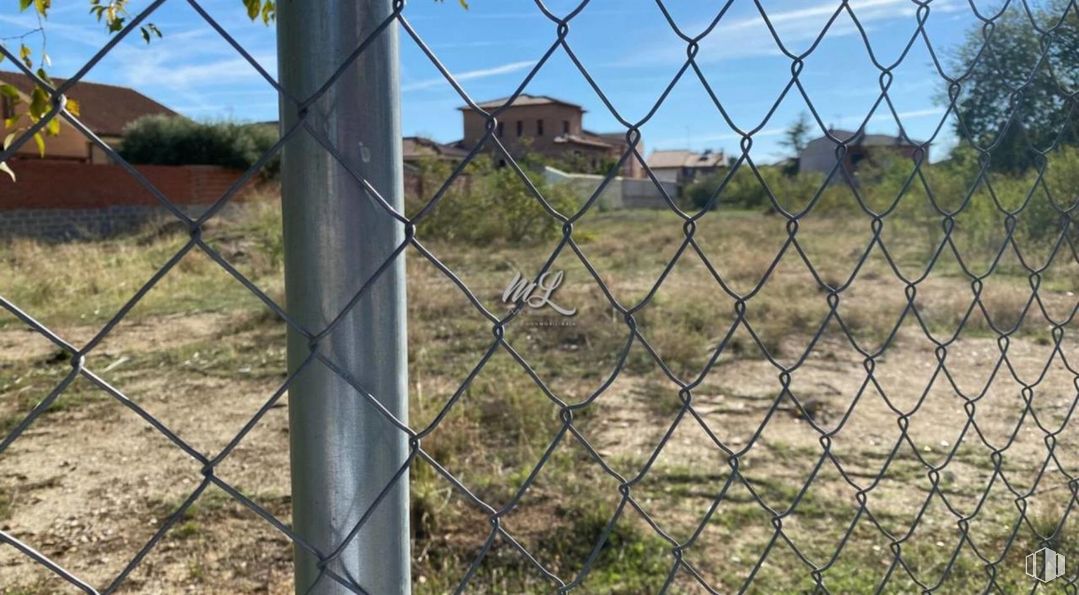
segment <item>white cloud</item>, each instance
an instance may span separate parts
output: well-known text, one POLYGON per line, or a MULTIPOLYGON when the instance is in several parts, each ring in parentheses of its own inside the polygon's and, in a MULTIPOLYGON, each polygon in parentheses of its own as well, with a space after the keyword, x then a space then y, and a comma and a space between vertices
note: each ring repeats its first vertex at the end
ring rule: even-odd
MULTIPOLYGON (((751 12, 741 16, 725 15, 718 24, 701 42, 696 60, 699 64, 762 55, 783 56, 759 12, 754 7, 751 12)), ((831 16, 840 8, 839 0, 829 0, 811 5, 785 10, 764 10, 776 34, 790 52, 801 52, 819 35, 831 16)), ((912 0, 850 0, 848 5, 862 27, 868 31, 874 23, 904 20, 913 28, 915 15, 918 5, 912 0)), ((660 45, 649 45, 617 64, 621 66, 638 66, 643 64, 680 63, 685 61, 685 46, 668 41, 660 45)), ((844 37, 858 34, 858 29, 844 9, 832 22, 827 33, 828 38, 844 37)), ((951 13, 963 9, 960 0, 936 0, 930 3, 931 14, 951 13)), ((711 24, 711 19, 682 28, 690 35, 698 34, 711 24)))
MULTIPOLYGON (((453 76, 459 82, 492 77, 524 70, 533 67, 536 62, 532 60, 513 62, 493 67, 462 72, 453 76)), ((436 87, 442 85, 450 86, 448 82, 443 76, 404 84, 401 89, 406 92, 436 87)))
MULTIPOLYGON (((935 116, 942 116, 946 109, 942 107, 931 107, 922 109, 912 110, 897 112, 899 119, 905 125, 907 121, 935 116)), ((895 118, 886 106, 882 105, 868 121, 869 124, 882 123, 895 124, 895 118)), ((838 118, 830 124, 837 126, 859 126, 865 118, 863 114, 862 116, 846 116, 838 118)))

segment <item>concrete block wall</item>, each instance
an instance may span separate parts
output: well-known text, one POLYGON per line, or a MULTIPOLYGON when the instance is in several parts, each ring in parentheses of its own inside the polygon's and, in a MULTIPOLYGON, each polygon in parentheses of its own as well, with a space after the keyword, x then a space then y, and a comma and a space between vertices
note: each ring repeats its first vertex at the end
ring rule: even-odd
MULTIPOLYGON (((146 188, 124 169, 115 165, 97 165, 70 161, 27 159, 11 161, 17 177, 16 181, 0 180, 0 237, 24 236, 55 240, 97 237, 132 231, 156 219, 164 221, 174 218, 146 188)), ((212 166, 137 166, 138 171, 173 203, 188 213, 198 213, 222 196, 243 172, 212 166)), ((241 200, 254 188, 249 183, 233 200, 241 200)))
MULTIPOLYGON (((607 185, 597 201, 597 206, 601 209, 619 209, 626 208, 649 209, 665 209, 670 207, 661 193, 651 179, 638 179, 615 177, 607 185)), ((591 196, 605 177, 598 175, 569 173, 546 166, 544 173, 545 181, 550 184, 568 185, 581 200, 585 200, 591 196)), ((678 186, 674 182, 661 182, 662 187, 673 200, 678 200, 678 186)))
MULTIPOLYGON (((172 213, 162 207, 137 205, 133 206, 114 206, 86 209, 12 209, 0 211, 0 238, 29 237, 52 241, 99 238, 137 230, 152 223, 164 224, 170 221, 178 221, 172 213)), ((183 205, 180 209, 190 215, 199 215, 208 205, 183 205)))

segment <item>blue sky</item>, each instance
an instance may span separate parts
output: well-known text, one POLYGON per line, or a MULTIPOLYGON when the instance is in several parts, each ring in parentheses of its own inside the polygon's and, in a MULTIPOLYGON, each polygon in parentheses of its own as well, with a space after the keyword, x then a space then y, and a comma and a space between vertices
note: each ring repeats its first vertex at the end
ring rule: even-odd
MULTIPOLYGON (((151 19, 166 35, 148 45, 133 35, 90 72, 88 80, 131 86, 185 114, 204 119, 265 120, 276 119, 276 98, 271 88, 184 1, 169 0, 151 19)), ((474 99, 484 100, 512 93, 555 39, 555 27, 530 0, 473 0, 465 11, 454 1, 411 0, 404 15, 474 99)), ((593 0, 572 22, 568 42, 613 105, 627 120, 637 121, 647 114, 685 60, 686 45, 672 31, 654 0, 593 0)), ((736 0, 702 44, 697 59, 720 101, 738 127, 759 128, 751 155, 762 162, 783 157, 780 132, 807 107, 801 96, 789 95, 767 122, 764 118, 790 76, 791 60, 783 56, 752 1, 736 0)), ((808 59, 800 77, 824 124, 853 129, 864 118, 879 95, 879 71, 851 18, 843 13, 808 59)), ((722 149, 730 153, 738 150, 739 137, 724 120, 690 70, 642 129, 646 152, 659 148, 722 149)), ((450 142, 462 136, 458 108, 462 102, 411 39, 401 34, 404 131, 450 142)), ((889 94, 910 136, 928 139, 945 116, 934 100, 942 86, 923 41, 918 41, 897 69, 889 94)), ((67 0, 53 10, 47 23, 47 49, 55 76, 69 75, 107 41, 107 35, 88 13, 86 0, 67 0)), ((915 31, 915 3, 910 0, 850 0, 849 4, 866 31, 878 62, 892 64, 915 31)), ((620 126, 563 51, 559 49, 525 91, 556 96, 586 106, 585 127, 596 132, 618 131, 620 126)), ((780 38, 796 54, 809 47, 838 6, 839 0, 760 0, 780 38)), ((272 73, 277 69, 274 28, 248 22, 239 0, 205 0, 200 3, 272 73)), ((967 0, 933 0, 926 30, 935 50, 946 54, 976 22, 967 0)), ((665 0, 675 21, 690 35, 704 30, 723 4, 716 0, 665 0)), ((19 12, 11 0, 0 18, 0 37, 8 38, 38 26, 35 18, 19 12)), ((896 121, 882 105, 868 126, 869 131, 896 132, 896 121)), ((568 0, 547 0, 548 8, 562 14, 578 3, 568 0)), ((951 141, 947 129, 934 145, 935 158, 942 156, 951 141)), ((35 34, 25 39, 36 51, 43 40, 35 34)))

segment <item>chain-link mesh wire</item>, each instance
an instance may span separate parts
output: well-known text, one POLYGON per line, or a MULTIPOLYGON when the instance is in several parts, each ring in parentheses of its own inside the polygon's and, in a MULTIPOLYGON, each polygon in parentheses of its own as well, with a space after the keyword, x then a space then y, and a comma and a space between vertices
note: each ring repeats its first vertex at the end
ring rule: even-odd
MULTIPOLYGON (((575 52, 569 35, 577 18, 594 4, 586 0, 568 14, 556 14, 538 0, 534 7, 556 28, 551 43, 501 108, 484 109, 466 92, 411 23, 404 1, 394 2, 392 15, 360 45, 313 96, 294 98, 195 0, 187 4, 279 93, 280 101, 302 108, 313 104, 344 74, 372 40, 394 26, 428 58, 462 100, 486 119, 486 133, 412 217, 395 210, 359 171, 352 170, 333 144, 303 118, 198 218, 189 216, 65 108, 65 94, 165 2, 158 0, 134 17, 61 86, 49 86, 2 45, 0 52, 49 93, 53 109, 0 154, 5 161, 53 119, 61 118, 122 167, 190 232, 190 239, 81 347, 45 325, 4 296, 0 304, 24 324, 70 355, 71 371, 0 441, 0 455, 29 430, 77 378, 86 379, 124 405, 202 466, 203 479, 109 583, 92 586, 7 530, 0 539, 85 593, 116 591, 210 486, 216 486, 289 538, 301 552, 319 558, 322 577, 364 594, 364 580, 341 571, 336 561, 380 503, 379 497, 337 548, 323 552, 306 543, 289 525, 214 472, 287 392, 291 381, 307 366, 325 366, 337 373, 409 439, 410 455, 393 480, 424 463, 489 522, 484 539, 456 584, 465 592, 496 545, 510 548, 552 591, 567 592, 583 585, 626 516, 637 514, 662 541, 670 558, 661 589, 722 590, 689 554, 738 491, 768 517, 770 536, 742 570, 739 590, 769 589, 758 573, 778 548, 790 550, 799 563, 788 572, 805 576, 815 590, 843 592, 851 587, 829 585, 829 572, 841 559, 857 528, 867 523, 885 541, 885 572, 874 588, 884 591, 902 575, 926 593, 941 589, 960 556, 972 551, 983 574, 968 590, 1000 591, 1002 567, 1020 532, 1033 525, 1026 504, 1055 476, 1070 494, 1063 509, 1038 536, 1041 546, 1057 545, 1076 501, 1079 484, 1057 449, 1079 395, 1072 394, 1059 428, 1040 421, 1034 398, 1050 367, 1059 361, 1075 385, 1079 372, 1064 350, 1066 330, 1075 318, 1077 303, 1061 318, 1043 304, 1042 275, 1057 259, 1079 261, 1075 232, 1076 196, 1051 196, 1058 231, 1044 265, 1029 263, 1015 237, 1018 223, 1036 193, 1046 194, 1045 164, 1058 142, 1034 147, 1037 174, 1026 201, 1012 210, 993 196, 1006 234, 989 266, 980 272, 966 265, 953 231, 980 183, 993 192, 989 161, 996 144, 973 145, 979 164, 976 178, 953 210, 940 205, 924 175, 930 141, 911 141, 889 94, 893 74, 914 46, 923 45, 948 88, 947 111, 936 134, 957 110, 971 71, 949 76, 924 28, 939 2, 911 0, 917 25, 896 63, 878 62, 854 3, 836 2, 834 13, 809 48, 798 54, 787 47, 760 1, 751 3, 771 33, 776 51, 790 59, 790 79, 769 109, 763 121, 751 129, 737 126, 697 61, 702 43, 728 16, 734 0, 720 6, 705 29, 695 36, 683 30, 662 0, 655 1, 670 28, 684 44, 686 58, 644 117, 635 121, 622 115, 575 52), (85 365, 86 358, 178 263, 191 251, 202 251, 315 348, 220 452, 202 453, 169 427, 85 365), (588 272, 628 334, 612 370, 586 399, 574 403, 561 396, 510 341, 511 323, 526 308, 523 302, 500 316, 424 243, 424 224, 471 163, 491 153, 504 160, 530 194, 562 228, 559 241, 535 277, 551 270, 560 254, 573 254, 588 272), (314 137, 405 230, 405 239, 326 329, 306 329, 202 237, 203 228, 296 134, 314 137), (741 137, 741 149, 706 208, 690 211, 666 190, 646 164, 645 171, 669 209, 682 221, 683 238, 642 301, 621 303, 574 232, 627 160, 646 161, 640 150, 641 132, 680 81, 698 82, 729 126, 741 137), (422 428, 402 423, 346 373, 334 354, 317 348, 394 260, 408 253, 434 266, 462 292, 494 333, 489 345, 434 417, 422 428), (628 148, 576 213, 561 213, 543 195, 498 135, 498 118, 557 53, 566 56, 624 131, 628 148), (489 503, 424 447, 495 354, 508 354, 558 410, 558 430, 507 502, 489 503), (833 136, 798 75, 840 16, 849 17, 880 76, 879 97, 858 128, 863 133, 875 113, 891 114, 904 140, 915 145, 908 174, 893 205, 881 210, 867 201, 843 160, 858 138, 833 136), (504 521, 522 502, 562 444, 578 445, 598 471, 614 480, 617 504, 576 572, 562 576, 530 552, 504 521), (580 421, 625 371, 633 347, 641 348, 677 389, 680 402, 673 420, 638 471, 622 475, 579 429, 580 421), (679 262, 690 254, 701 259, 719 291, 733 302, 733 319, 709 355, 707 365, 688 380, 673 370, 643 332, 638 320, 679 262), (698 242, 698 225, 717 214, 729 182, 744 169, 753 172, 785 228, 781 246, 754 287, 740 293, 724 278, 722 265, 698 242), (636 493, 681 426, 699 426, 731 471, 708 497, 711 503, 687 539, 676 539, 636 493), (931 389, 927 385, 913 408, 894 405, 876 374, 906 321, 913 321, 933 347, 932 382, 948 382, 964 413, 957 441, 934 462, 907 432, 931 389), (799 96, 834 147, 835 162, 825 182, 801 208, 794 209, 772 190, 749 153, 755 141, 787 96, 799 96), (777 389, 751 438, 740 445, 724 439, 695 402, 696 393, 743 331, 777 376, 777 389), (807 267, 828 309, 803 353, 790 364, 775 356, 746 313, 782 261, 793 254, 807 267), (747 462, 758 453, 759 439, 788 401, 816 434, 819 444, 809 476, 789 481, 792 497, 784 508, 768 503, 746 472, 747 462), (830 185, 838 182, 850 190, 871 233, 868 244, 849 259, 855 273, 838 283, 825 279, 798 234, 830 185), (833 428, 815 420, 810 405, 791 387, 829 325, 837 325, 861 359, 858 390, 833 428), (878 349, 866 348, 842 314, 844 296, 876 249, 903 287, 904 310, 878 349), (895 206, 915 186, 926 188, 941 233, 923 270, 910 277, 890 255, 884 229, 895 206), (826 470, 836 471, 853 496, 844 505, 854 514, 825 555, 811 554, 790 534, 800 505, 820 483, 816 478, 826 470), (876 472, 854 473, 832 449, 859 400, 882 398, 900 431, 876 472), (970 288, 969 304, 955 332, 942 338, 924 321, 918 291, 939 262, 954 255, 970 288), (917 474, 930 484, 905 531, 891 531, 869 501, 901 450, 909 446, 917 458, 917 474), (951 376, 949 356, 966 324, 980 312, 987 318, 999 352, 990 359, 993 376, 980 390, 963 390, 951 376), (1029 295, 1014 325, 994 324, 982 294, 1008 251, 1015 252, 1029 281, 1029 295), (988 475, 979 505, 966 511, 951 505, 947 479, 964 437, 985 445, 988 475), (1018 422, 1003 445, 991 442, 979 424, 979 405, 997 374, 1010 376, 1019 387, 1018 422), (919 571, 904 546, 926 521, 934 501, 946 506, 954 542, 938 544, 944 568, 934 576, 919 571), (1033 381, 1016 372, 1008 350, 1025 317, 1037 312, 1049 322, 1050 357, 1033 381), (1028 416, 1034 420, 1045 454, 1029 487, 1013 485, 1004 466, 1012 444, 1028 416), (994 485, 1002 484, 1019 514, 991 543, 977 543, 971 532, 994 485)), ((1058 30, 1030 18, 1042 56, 1013 90, 1010 124, 1053 46, 1058 30)), ((978 57, 991 54, 994 27, 1008 8, 1032 12, 1026 0, 1009 0, 992 12, 970 1, 969 9, 983 25, 985 43, 978 57)), ((1075 110, 1076 98, 1067 81, 1055 80, 1065 118, 1075 110)), ((1074 593, 1077 576, 1071 571, 1055 584, 1074 593)), ((1079 10, 1073 0, 1059 3, 1062 18, 1079 10)), ((736 518, 725 526, 732 535, 744 529, 736 518)))

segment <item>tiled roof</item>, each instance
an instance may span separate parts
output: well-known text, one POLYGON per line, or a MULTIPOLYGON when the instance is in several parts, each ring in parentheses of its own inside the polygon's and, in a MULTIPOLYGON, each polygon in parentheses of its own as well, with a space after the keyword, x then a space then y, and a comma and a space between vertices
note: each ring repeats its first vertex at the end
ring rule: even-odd
POLYGON ((600 148, 610 148, 616 145, 597 136, 587 135, 564 134, 557 136, 554 140, 555 143, 575 144, 600 148))
MULTIPOLYGON (((598 133, 585 129, 581 131, 585 137, 592 137, 602 142, 616 146, 623 146, 627 144, 625 131, 614 132, 598 133)), ((643 150, 643 145, 638 142, 637 149, 639 150, 643 150)))
MULTIPOLYGON (((163 115, 176 116, 176 112, 130 88, 104 84, 80 81, 65 94, 79 103, 80 115, 79 120, 96 134, 104 136, 119 136, 125 126, 144 116, 153 115, 163 115)), ((12 85, 24 94, 29 95, 35 86, 33 81, 21 73, 9 72, 0 72, 0 82, 12 85)), ((66 79, 52 78, 54 85, 62 85, 66 79)))
MULTIPOLYGON (((857 146, 911 146, 925 144, 920 141, 913 140, 909 141, 904 140, 897 136, 884 134, 868 134, 863 132, 859 132, 837 129, 832 129, 828 131, 833 137, 845 142, 854 138, 854 142, 849 144, 857 146)), ((814 140, 822 140, 833 142, 826 137, 820 137, 814 140)))
POLYGON ((442 144, 430 139, 423 137, 403 137, 403 157, 405 160, 422 158, 423 157, 434 157, 453 160, 463 159, 469 152, 452 144, 442 144))
MULTIPOLYGON (((583 110, 580 105, 544 95, 538 95, 520 94, 513 102, 511 107, 557 104, 568 106, 583 110)), ((502 98, 480 102, 477 102, 477 106, 482 109, 487 110, 500 108, 508 102, 511 97, 504 97, 502 98)), ((460 110, 471 110, 472 106, 461 106, 460 110)))
POLYGON ((725 161, 725 156, 722 151, 698 153, 686 150, 656 150, 647 159, 649 168, 676 168, 685 167, 689 168, 700 167, 710 168, 723 165, 725 161))

